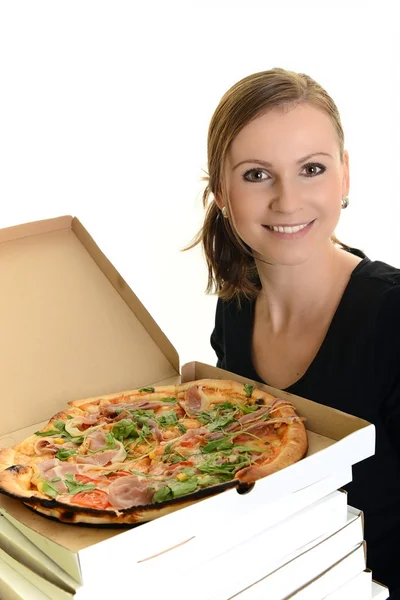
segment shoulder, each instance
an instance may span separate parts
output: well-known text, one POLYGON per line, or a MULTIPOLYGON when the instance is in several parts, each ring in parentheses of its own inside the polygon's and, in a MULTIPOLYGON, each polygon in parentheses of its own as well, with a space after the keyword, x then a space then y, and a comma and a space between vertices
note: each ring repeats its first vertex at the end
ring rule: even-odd
POLYGON ((254 306, 254 301, 244 297, 239 300, 235 299, 226 301, 219 298, 217 302, 216 311, 216 323, 232 322, 237 320, 242 322, 251 319, 254 306))
POLYGON ((365 257, 357 266, 354 271, 352 277, 360 281, 369 281, 370 283, 383 291, 395 287, 400 287, 400 269, 382 261, 373 261, 365 257))

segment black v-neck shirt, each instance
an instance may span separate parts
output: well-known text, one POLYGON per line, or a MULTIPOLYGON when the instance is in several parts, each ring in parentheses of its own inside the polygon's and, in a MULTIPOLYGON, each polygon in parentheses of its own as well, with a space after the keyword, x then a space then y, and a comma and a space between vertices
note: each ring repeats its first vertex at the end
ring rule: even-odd
MULTIPOLYGON (((285 390, 364 419, 376 425, 376 451, 374 456, 354 466, 352 483, 347 486, 349 504, 364 511, 368 566, 373 570, 373 577, 392 588, 400 587, 400 270, 382 262, 370 260, 357 250, 351 252, 364 258, 354 270, 322 344, 310 366, 300 379, 285 390)), ((252 333, 254 318, 254 301, 242 300, 240 309, 235 300, 227 302, 218 300, 216 313, 215 328, 211 336, 211 344, 217 354, 219 367, 263 383, 252 363, 252 333)))

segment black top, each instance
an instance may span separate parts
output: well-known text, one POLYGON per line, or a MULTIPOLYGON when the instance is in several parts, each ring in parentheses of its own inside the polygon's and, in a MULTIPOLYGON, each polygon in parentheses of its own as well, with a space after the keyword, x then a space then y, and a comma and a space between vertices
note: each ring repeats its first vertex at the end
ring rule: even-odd
MULTIPOLYGON (((376 426, 376 451, 374 456, 353 466, 353 482, 346 486, 349 504, 364 511, 368 566, 373 572, 373 578, 393 589, 400 586, 400 270, 381 262, 371 261, 360 252, 353 250, 354 254, 364 257, 354 270, 319 351, 304 375, 286 391, 365 419, 376 426)), ((211 343, 218 357, 217 366, 265 384, 253 367, 251 356, 252 331, 254 316, 254 301, 243 300, 240 310, 235 300, 226 303, 218 299, 215 328, 211 337, 211 343)))

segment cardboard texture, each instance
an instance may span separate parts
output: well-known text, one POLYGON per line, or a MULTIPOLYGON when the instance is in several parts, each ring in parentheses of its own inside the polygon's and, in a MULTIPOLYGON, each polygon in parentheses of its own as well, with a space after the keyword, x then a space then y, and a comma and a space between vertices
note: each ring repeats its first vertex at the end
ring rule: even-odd
POLYGON ((0 262, 3 289, 8 291, 0 297, 0 330, 2 334, 0 386, 9 406, 17 407, 17 410, 3 411, 0 427, 0 446, 16 443, 12 432, 46 420, 63 407, 69 400, 117 391, 171 378, 179 374, 179 361, 177 353, 137 298, 78 221, 69 217, 65 217, 0 231, 0 262))
MULTIPOLYGON (((35 431, 70 400, 123 391, 146 385, 180 382, 178 354, 139 300, 76 218, 66 216, 0 230, 0 265, 5 293, 0 298, 0 328, 2 332, 0 385, 7 402, 15 410, 5 410, 0 425, 0 447, 13 445, 35 431)), ((188 557, 199 558, 197 539, 208 535, 218 540, 231 525, 246 517, 251 524, 251 512, 262 514, 267 505, 292 494, 298 494, 309 486, 350 469, 351 465, 374 454, 375 428, 365 421, 204 364, 193 361, 182 368, 182 382, 206 377, 232 379, 252 383, 294 403, 300 415, 305 416, 310 446, 307 457, 298 463, 257 482, 249 493, 241 496, 232 490, 128 531, 105 530, 79 527, 55 523, 30 511, 17 501, 0 495, 0 509, 10 523, 43 553, 54 561, 78 583, 94 582, 101 566, 111 551, 117 564, 129 557, 128 569, 135 569, 152 555, 177 556, 184 544, 188 557)), ((254 531, 249 526, 249 538, 254 531)))

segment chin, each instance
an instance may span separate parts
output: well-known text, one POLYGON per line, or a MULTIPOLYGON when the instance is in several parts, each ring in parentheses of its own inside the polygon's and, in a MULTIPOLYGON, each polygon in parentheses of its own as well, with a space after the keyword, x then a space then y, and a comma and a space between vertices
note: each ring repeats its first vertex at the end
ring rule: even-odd
POLYGON ((256 261, 264 262, 271 265, 293 267, 307 263, 316 253, 314 248, 314 253, 309 247, 308 249, 304 248, 273 249, 259 248, 258 250, 254 249, 253 254, 256 261))

